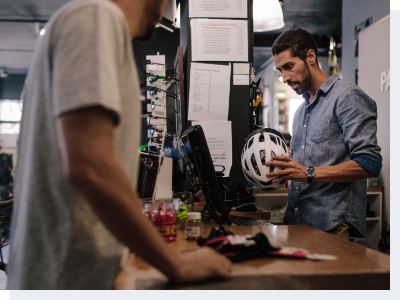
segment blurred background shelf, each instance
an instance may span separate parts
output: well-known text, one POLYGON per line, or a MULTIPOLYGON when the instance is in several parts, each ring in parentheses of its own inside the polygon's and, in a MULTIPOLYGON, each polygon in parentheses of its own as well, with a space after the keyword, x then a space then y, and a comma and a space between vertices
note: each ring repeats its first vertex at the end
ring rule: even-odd
MULTIPOLYGON (((361 244, 376 250, 378 249, 378 244, 382 227, 382 201, 383 186, 367 189, 367 201, 370 213, 374 215, 374 217, 366 217, 366 238, 361 238, 349 237, 356 242, 361 242, 361 244)), ((271 218, 269 222, 276 225, 283 225, 283 218, 286 208, 288 189, 280 189, 273 192, 259 192, 256 196, 256 205, 271 212, 271 218)))

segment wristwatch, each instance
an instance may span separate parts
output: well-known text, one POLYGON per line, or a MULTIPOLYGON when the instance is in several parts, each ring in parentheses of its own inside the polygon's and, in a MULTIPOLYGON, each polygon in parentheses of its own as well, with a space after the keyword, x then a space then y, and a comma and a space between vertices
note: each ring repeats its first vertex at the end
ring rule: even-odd
POLYGON ((314 168, 315 167, 310 166, 310 168, 309 166, 305 173, 307 177, 307 180, 308 184, 311 184, 316 174, 316 172, 314 168))

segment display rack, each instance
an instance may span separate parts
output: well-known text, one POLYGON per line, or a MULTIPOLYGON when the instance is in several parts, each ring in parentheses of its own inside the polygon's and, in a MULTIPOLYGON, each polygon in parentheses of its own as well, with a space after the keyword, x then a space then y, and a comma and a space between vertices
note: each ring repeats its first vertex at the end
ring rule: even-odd
MULTIPOLYGON (((147 99, 151 101, 147 105, 147 112, 151 114, 152 117, 162 117, 157 119, 150 119, 149 125, 153 126, 156 130, 148 130, 149 145, 156 145, 159 150, 162 149, 163 141, 164 143, 167 128, 166 123, 167 122, 166 117, 167 117, 166 108, 167 103, 166 100, 166 93, 161 91, 156 92, 153 96, 150 88, 153 87, 164 91, 167 89, 167 85, 164 80, 157 80, 153 82, 149 82, 149 76, 146 77, 146 84, 148 88, 147 93, 147 99)), ((165 55, 146 55, 146 61, 151 63, 146 63, 146 73, 158 76, 166 77, 165 55)))
POLYGON ((366 220, 366 238, 355 238, 349 237, 357 241, 364 242, 373 249, 377 251, 382 227, 382 207, 383 191, 383 187, 378 187, 376 188, 369 188, 367 192, 367 202, 370 206, 370 211, 374 213, 376 217, 367 217, 366 220))

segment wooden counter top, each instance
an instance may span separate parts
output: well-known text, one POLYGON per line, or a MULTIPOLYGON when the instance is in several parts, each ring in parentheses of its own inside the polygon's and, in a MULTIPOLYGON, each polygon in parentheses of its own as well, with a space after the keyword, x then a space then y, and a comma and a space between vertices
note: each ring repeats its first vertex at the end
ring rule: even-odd
MULTIPOLYGON (((335 255, 339 260, 329 261, 314 261, 302 259, 280 258, 263 258, 233 264, 232 279, 180 286, 170 285, 165 276, 138 258, 129 265, 131 277, 127 277, 123 286, 127 288, 148 289, 390 289, 390 256, 342 239, 304 225, 278 226, 273 225, 249 227, 232 225, 225 228, 236 234, 255 234, 261 231, 266 234, 273 246, 297 247, 306 249, 313 253, 335 255)), ((174 251, 179 252, 189 251, 198 248, 196 241, 188 241, 184 239, 184 231, 178 231, 178 240, 168 244, 174 251)), ((208 234, 214 224, 205 224, 203 237, 208 234)))

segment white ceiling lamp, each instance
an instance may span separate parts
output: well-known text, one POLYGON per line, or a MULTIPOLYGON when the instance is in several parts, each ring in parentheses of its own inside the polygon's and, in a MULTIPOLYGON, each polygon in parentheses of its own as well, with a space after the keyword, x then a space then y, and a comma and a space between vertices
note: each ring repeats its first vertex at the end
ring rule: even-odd
POLYGON ((279 0, 253 0, 253 18, 254 32, 270 31, 279 29, 285 26, 282 10, 279 0))

